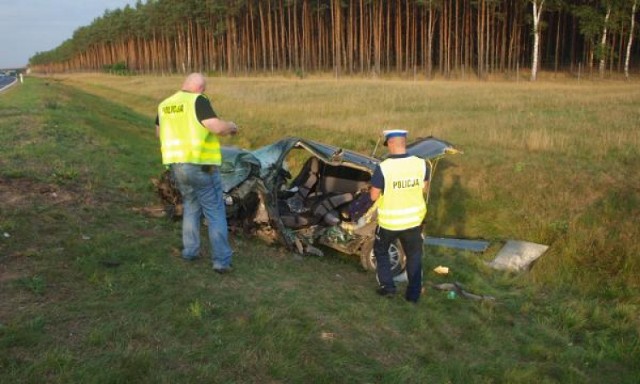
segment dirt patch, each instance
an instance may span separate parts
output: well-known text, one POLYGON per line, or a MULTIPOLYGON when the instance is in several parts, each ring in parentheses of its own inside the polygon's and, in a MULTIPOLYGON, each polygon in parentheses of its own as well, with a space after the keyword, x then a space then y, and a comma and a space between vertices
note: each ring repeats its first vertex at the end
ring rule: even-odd
POLYGON ((156 205, 157 206, 142 207, 138 207, 130 208, 135 212, 140 213, 148 217, 159 218, 168 216, 167 215, 165 209, 165 207, 156 205))
POLYGON ((23 273, 8 270, 7 266, 5 265, 0 264, 0 285, 16 280, 17 280, 25 276, 23 273))
POLYGON ((67 204, 77 201, 77 196, 72 192, 64 189, 54 184, 49 184, 41 183, 26 179, 9 179, 0 177, 0 199, 5 207, 10 207, 17 208, 26 206, 38 200, 51 204, 67 204))
POLYGON ((8 324, 12 318, 16 315, 17 311, 23 309, 25 304, 29 302, 30 295, 22 288, 15 284, 21 279, 26 278, 30 275, 21 263, 10 267, 0 260, 0 324, 8 324))

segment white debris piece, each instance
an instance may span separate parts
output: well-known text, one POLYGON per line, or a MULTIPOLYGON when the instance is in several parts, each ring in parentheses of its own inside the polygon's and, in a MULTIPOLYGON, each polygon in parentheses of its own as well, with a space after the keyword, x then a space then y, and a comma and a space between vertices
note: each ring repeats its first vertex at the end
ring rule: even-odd
POLYGON ((406 271, 406 270, 399 274, 393 277, 394 282, 397 283, 404 283, 408 282, 408 277, 406 271))
POLYGON ((530 264, 544 253, 550 246, 529 242, 512 240, 508 240, 507 242, 492 261, 486 264, 497 270, 521 271, 529 268, 530 264))

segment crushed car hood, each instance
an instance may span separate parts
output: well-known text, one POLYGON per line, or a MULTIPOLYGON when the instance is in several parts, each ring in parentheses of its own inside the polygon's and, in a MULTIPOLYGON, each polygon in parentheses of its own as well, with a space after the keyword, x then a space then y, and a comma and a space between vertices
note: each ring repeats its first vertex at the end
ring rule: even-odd
POLYGON ((227 193, 234 188, 249 178, 250 176, 259 174, 261 167, 261 163, 251 152, 233 147, 224 147, 221 149, 223 161, 220 168, 223 190, 226 194, 227 193))

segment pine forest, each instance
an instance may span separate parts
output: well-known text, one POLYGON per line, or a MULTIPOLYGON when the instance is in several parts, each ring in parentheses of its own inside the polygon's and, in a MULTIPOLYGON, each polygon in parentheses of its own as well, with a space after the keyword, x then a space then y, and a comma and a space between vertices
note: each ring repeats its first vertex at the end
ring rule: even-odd
POLYGON ((473 76, 483 79, 493 74, 513 74, 523 72, 535 80, 538 70, 604 76, 634 73, 640 69, 640 49, 636 41, 637 0, 148 0, 122 9, 108 10, 89 25, 77 29, 71 38, 53 50, 36 54, 29 60, 32 71, 47 73, 91 71, 120 71, 124 73, 181 73, 195 71, 235 76, 256 73, 331 73, 335 76, 396 74, 403 76, 462 78, 473 76))

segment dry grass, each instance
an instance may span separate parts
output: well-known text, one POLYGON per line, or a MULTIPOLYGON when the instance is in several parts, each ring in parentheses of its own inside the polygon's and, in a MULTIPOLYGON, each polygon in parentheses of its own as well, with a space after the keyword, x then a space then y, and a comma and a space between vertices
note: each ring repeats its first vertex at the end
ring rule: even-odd
MULTIPOLYGON (((356 149, 368 148, 371 138, 375 138, 383 127, 407 128, 416 136, 432 135, 455 138, 460 145, 479 145, 535 152, 588 153, 602 159, 608 151, 640 146, 640 132, 633 126, 640 120, 633 107, 640 98, 640 90, 634 82, 578 82, 574 81, 529 83, 448 82, 443 81, 417 82, 386 80, 350 80, 316 79, 294 80, 283 78, 210 78, 208 91, 221 116, 241 123, 249 142, 260 145, 282 134, 297 134, 339 143, 344 139, 356 149), (353 140, 351 136, 370 139, 367 141, 353 140)), ((180 86, 183 76, 151 77, 125 77, 85 74, 57 78, 118 102, 130 105, 137 111, 152 117, 157 103, 180 86)))

